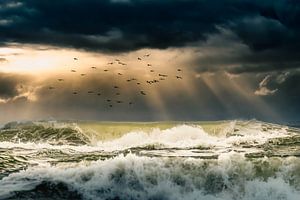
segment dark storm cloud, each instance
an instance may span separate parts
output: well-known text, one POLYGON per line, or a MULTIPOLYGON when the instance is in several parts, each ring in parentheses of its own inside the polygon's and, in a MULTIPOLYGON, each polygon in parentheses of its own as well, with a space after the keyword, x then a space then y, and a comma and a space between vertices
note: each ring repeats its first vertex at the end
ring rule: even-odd
POLYGON ((233 67, 229 67, 226 69, 225 70, 232 74, 249 73, 260 73, 276 71, 280 71, 296 69, 300 67, 300 62, 292 62, 287 61, 283 63, 277 62, 273 60, 270 60, 270 62, 261 63, 249 65, 249 64, 242 65, 233 67))
POLYGON ((276 90, 273 95, 270 95, 264 96, 264 100, 279 113, 283 119, 299 119, 300 103, 299 105, 300 99, 300 71, 296 71, 291 73, 287 72, 279 75, 272 75, 272 76, 266 86, 267 87, 271 90, 276 90))
MULTIPOLYGON (((264 107, 269 106, 285 118, 299 118, 300 77, 299 73, 300 61, 300 0, 138 0, 65 0, 61 1, 39 0, 1 0, 0 5, 0 46, 23 44, 40 44, 54 46, 112 53, 128 52, 145 48, 154 48, 163 49, 175 47, 191 49, 195 49, 195 55, 188 55, 191 60, 185 65, 200 73, 209 72, 216 75, 214 81, 219 86, 215 88, 200 78, 196 88, 204 93, 195 94, 194 99, 177 93, 162 95, 161 99, 165 99, 166 108, 174 118, 179 120, 186 116, 187 119, 206 119, 245 118, 259 117, 258 113, 264 112, 264 107), (239 96, 239 92, 232 89, 239 86, 247 97, 239 96), (263 100, 266 104, 261 107, 253 108, 260 103, 253 100, 263 100), (234 74, 233 78, 228 78, 225 72, 234 74), (250 83, 249 89, 245 86, 250 83), (194 100, 195 104, 189 103, 194 100)), ((68 85, 50 95, 46 84, 42 89, 36 91, 38 102, 29 102, 41 107, 30 112, 44 110, 43 114, 52 112, 53 116, 61 115, 63 117, 76 116, 81 117, 83 113, 87 118, 116 119, 139 119, 152 120, 159 119, 159 113, 139 97, 133 111, 127 107, 108 109, 105 101, 100 104, 96 98, 87 98, 86 94, 75 99, 68 85)), ((18 87, 24 78, 0 73, 0 99, 11 99, 19 95, 18 87)), ((82 88, 92 89, 96 81, 92 81, 88 84, 82 84, 82 88)), ((261 119, 270 120, 268 112, 262 114, 261 119)), ((107 88, 109 97, 112 88, 107 88)), ((13 107, 13 102, 7 102, 13 107)), ((182 57, 187 56, 183 52, 182 57)), ((100 83, 105 85, 106 81, 100 83)))
POLYGON ((300 21, 299 2, 294 0, 263 1, 247 0, 226 0, 222 1, 214 0, 130 0, 126 1, 94 0, 71 0, 57 1, 37 0, 11 1, 1 1, 0 10, 1 19, 0 24, 0 37, 2 41, 11 42, 48 44, 66 47, 82 48, 89 50, 115 52, 135 50, 146 47, 153 48, 184 47, 187 43, 205 39, 208 34, 218 31, 215 26, 221 25, 232 29, 242 40, 246 44, 256 51, 267 49, 294 49, 299 46, 299 29, 297 25, 300 21))
MULTIPOLYGON (((271 47, 271 41, 268 48, 266 45, 264 49, 258 49, 258 47, 254 47, 247 45, 237 33, 227 27, 219 27, 219 33, 211 34, 207 39, 205 43, 198 43, 198 50, 195 51, 191 65, 194 66, 196 71, 200 73, 205 72, 226 71, 233 74, 248 73, 259 73, 279 71, 292 70, 296 69, 300 67, 300 53, 296 49, 298 44, 295 38, 293 47, 292 41, 286 46, 280 47, 275 44, 271 47)), ((259 40, 263 40, 267 43, 268 38, 258 38, 253 40, 253 45, 260 43, 259 40)), ((268 34, 272 37, 272 31, 268 34)), ((255 26, 251 28, 255 30, 255 26)))
POLYGON ((21 88, 23 84, 29 81, 28 77, 20 76, 22 75, 4 73, 0 73, 0 99, 5 99, 3 100, 11 99, 19 95, 22 88, 21 88), (18 89, 19 87, 19 91, 18 89))

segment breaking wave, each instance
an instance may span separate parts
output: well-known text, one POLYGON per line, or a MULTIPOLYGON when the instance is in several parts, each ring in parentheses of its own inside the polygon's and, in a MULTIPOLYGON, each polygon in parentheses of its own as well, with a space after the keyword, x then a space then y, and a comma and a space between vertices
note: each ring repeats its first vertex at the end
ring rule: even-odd
POLYGON ((203 123, 150 123, 146 124, 138 123, 85 123, 45 122, 9 123, 0 130, 0 199, 41 199, 126 200, 194 200, 198 199, 211 200, 296 200, 300 199, 300 129, 252 120, 248 121, 207 122, 203 123))
POLYGON ((29 199, 33 198, 42 199, 52 198, 59 199, 98 199, 109 200, 113 199, 132 200, 147 199, 168 200, 185 199, 189 200, 198 199, 216 200, 225 199, 280 200, 284 199, 289 200, 298 200, 300 196, 300 176, 299 174, 300 164, 299 160, 295 158, 283 159, 261 159, 253 161, 245 159, 245 157, 235 153, 231 153, 223 155, 214 161, 185 158, 176 159, 168 158, 157 158, 141 157, 131 154, 126 156, 122 155, 102 161, 95 161, 91 163, 80 163, 74 166, 70 165, 51 166, 49 165, 31 168, 11 175, 0 180, 0 199, 29 199))
POLYGON ((56 145, 68 144, 69 145, 81 145, 89 143, 89 139, 81 132, 75 127, 68 125, 59 125, 48 123, 30 123, 10 123, 5 125, 0 131, 0 142, 23 143, 31 142, 34 143, 46 143, 56 145))
MULTIPOLYGON (((279 138, 294 137, 299 137, 299 131, 283 126, 268 124, 256 121, 244 122, 239 122, 233 121, 228 123, 217 132, 213 131, 207 132, 202 126, 193 124, 180 124, 167 129, 153 128, 147 131, 141 129, 122 133, 121 137, 116 137, 110 140, 97 140, 96 137, 103 133, 89 133, 82 131, 80 127, 75 124, 61 124, 57 125, 41 124, 34 124, 14 126, 5 126, 0 132, 0 143, 2 147, 9 148, 17 147, 22 148, 45 148, 56 149, 69 148, 81 151, 88 151, 101 150, 110 151, 123 150, 133 148, 159 149, 164 148, 208 148, 215 147, 250 146, 256 146, 261 145, 273 139, 279 138)), ((281 139, 281 141, 289 141, 287 140, 281 139)))

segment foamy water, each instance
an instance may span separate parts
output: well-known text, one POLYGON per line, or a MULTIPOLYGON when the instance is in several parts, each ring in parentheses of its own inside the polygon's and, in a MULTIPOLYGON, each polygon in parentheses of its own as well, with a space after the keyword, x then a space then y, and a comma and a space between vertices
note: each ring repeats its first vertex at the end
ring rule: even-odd
MULTIPOLYGON (((96 140, 97 136, 85 133, 81 127, 73 124, 69 126, 63 123, 57 124, 35 124, 28 126, 16 126, 1 130, 0 135, 0 199, 101 199, 105 200, 118 199, 126 200, 133 199, 210 199, 287 199, 296 200, 300 199, 300 143, 299 130, 283 126, 255 121, 246 122, 240 121, 232 121, 222 124, 221 129, 213 129, 218 123, 207 126, 195 123, 177 124, 169 128, 154 127, 123 132, 117 137, 107 140, 96 140)), ((94 130, 92 134, 102 133, 94 130)))

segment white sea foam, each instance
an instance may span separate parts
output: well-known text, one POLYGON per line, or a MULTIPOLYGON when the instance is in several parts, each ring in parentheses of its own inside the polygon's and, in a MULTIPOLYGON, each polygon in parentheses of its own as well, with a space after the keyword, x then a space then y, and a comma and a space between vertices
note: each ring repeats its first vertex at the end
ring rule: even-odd
MULTIPOLYGON (((0 142, 0 148, 6 150, 12 158, 22 162, 21 166, 29 164, 29 169, 18 171, 22 168, 16 168, 17 170, 1 177, 0 184, 0 199, 10 198, 14 199, 15 192, 21 192, 26 198, 26 191, 31 191, 28 195, 34 195, 36 187, 44 183, 48 184, 42 189, 60 191, 62 186, 55 186, 62 183, 68 188, 58 194, 69 193, 77 193, 85 199, 93 199, 152 200, 179 200, 183 199, 190 200, 202 199, 207 200, 285 200, 300 200, 300 159, 295 157, 281 158, 273 158, 263 157, 247 159, 243 153, 236 153, 232 150, 240 150, 246 143, 245 152, 250 153, 249 145, 252 150, 262 151, 256 145, 264 144, 270 139, 288 137, 296 133, 289 132, 286 127, 258 122, 239 122, 233 121, 216 134, 207 132, 200 125, 180 125, 164 130, 158 128, 146 131, 132 131, 110 141, 96 141, 91 144, 77 145, 71 145, 67 142, 60 145, 51 144, 46 141, 40 142, 14 142, 4 141, 0 142), (219 155, 211 159, 196 159, 192 158, 199 156, 199 152, 203 152, 209 156, 219 155), (87 160, 88 156, 97 161, 82 161, 82 158, 87 160), (133 152, 138 148, 138 153, 134 154, 124 150, 129 149, 133 152), (165 155, 161 157, 153 157, 156 155, 165 155), (109 157, 101 157, 102 153, 109 157), (119 155, 113 158, 109 155, 119 155), (207 147, 202 149, 197 147, 207 147)), ((3 156, 7 166, 15 165, 3 156)), ((64 128, 69 127, 66 123, 61 126, 57 124, 56 128, 64 128)), ((82 130, 76 129, 80 135, 82 130)))
POLYGON ((226 148, 242 144, 257 145, 262 144, 272 138, 282 137, 286 137, 290 135, 284 127, 279 129, 277 128, 264 129, 261 127, 261 123, 254 123, 241 126, 234 133, 233 131, 236 125, 234 124, 224 128, 223 134, 215 135, 211 135, 204 131, 201 126, 191 125, 180 125, 169 129, 163 130, 156 128, 149 132, 137 131, 130 132, 120 137, 110 141, 99 141, 94 145, 83 145, 79 146, 71 145, 52 145, 47 143, 19 142, 20 143, 6 141, 0 142, 0 146, 3 148, 13 148, 36 149, 71 149, 82 152, 101 151, 111 151, 122 150, 135 147, 143 147, 151 145, 167 148, 178 148, 207 147, 211 147, 226 148))
POLYGON ((89 164, 82 162, 72 166, 68 164, 64 165, 52 166, 48 165, 32 167, 27 170, 12 174, 0 180, 0 199, 12 196, 14 191, 21 191, 32 190, 43 181, 49 182, 53 184, 60 183, 66 184, 71 192, 77 192, 85 199, 111 199, 118 198, 124 200, 130 199, 134 200, 141 199, 178 200, 182 199, 191 200, 197 199, 214 200, 228 199, 257 200, 298 200, 300 197, 300 191, 296 189, 297 186, 291 185, 288 181, 292 183, 299 178, 291 161, 286 167, 282 162, 279 166, 272 165, 271 161, 265 161, 259 166, 263 171, 266 164, 270 164, 273 168, 265 172, 265 175, 260 175, 257 166, 238 154, 230 153, 222 155, 216 162, 207 162, 203 160, 195 159, 169 159, 141 157, 131 154, 124 156, 123 155, 103 161, 96 161, 89 164), (289 177, 290 173, 296 175, 296 177, 289 177))

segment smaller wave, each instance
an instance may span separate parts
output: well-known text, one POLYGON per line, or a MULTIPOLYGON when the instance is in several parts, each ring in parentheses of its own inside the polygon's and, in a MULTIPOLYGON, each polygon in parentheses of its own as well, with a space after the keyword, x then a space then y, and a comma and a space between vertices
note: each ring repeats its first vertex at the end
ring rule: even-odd
POLYGON ((17 172, 23 169, 26 169, 28 165, 25 158, 21 156, 17 156, 9 155, 2 153, 0 155, 0 180, 4 177, 9 175, 9 174, 17 172))
POLYGON ((298 134, 288 129, 287 127, 254 121, 246 122, 237 122, 233 121, 216 134, 209 133, 199 125, 178 125, 172 128, 164 129, 155 128, 150 131, 144 131, 142 130, 129 132, 118 138, 115 138, 109 141, 95 140, 92 136, 88 136, 75 124, 71 125, 67 124, 55 124, 55 126, 47 124, 36 124, 32 125, 0 130, 0 143, 3 148, 11 148, 40 149, 44 148, 51 149, 72 149, 85 152, 90 151, 120 151, 134 148, 151 149, 174 148, 182 149, 199 148, 201 149, 212 148, 251 147, 258 147, 273 140, 279 140, 287 142, 293 139, 284 139, 291 138, 298 134))
POLYGON ((46 143, 54 145, 80 145, 89 144, 90 142, 87 136, 83 134, 80 130, 69 125, 57 125, 57 123, 36 123, 30 122, 24 123, 20 123, 14 122, 16 123, 10 123, 4 126, 0 131, 0 142, 23 143, 46 143))
POLYGON ((101 147, 106 150, 120 150, 137 147, 166 148, 209 148, 218 147, 225 148, 243 145, 258 146, 263 144, 274 138, 283 138, 290 137, 292 134, 287 131, 285 127, 278 127, 256 122, 257 123, 252 122, 248 124, 244 123, 237 125, 235 123, 231 123, 227 126, 224 127, 223 134, 214 135, 207 133, 200 125, 180 125, 166 130, 154 129, 150 132, 138 131, 129 132, 121 137, 110 141, 100 141, 97 143, 97 147, 101 147))
POLYGON ((209 148, 210 147, 223 144, 222 139, 218 137, 210 135, 203 130, 201 126, 184 125, 180 125, 169 129, 163 130, 157 128, 152 130, 151 132, 137 131, 130 132, 119 138, 115 139, 111 141, 101 141, 97 142, 97 146, 102 148, 106 150, 121 150, 138 147, 143 148, 147 148, 151 147, 155 149, 158 148, 186 148, 198 146, 209 148))

